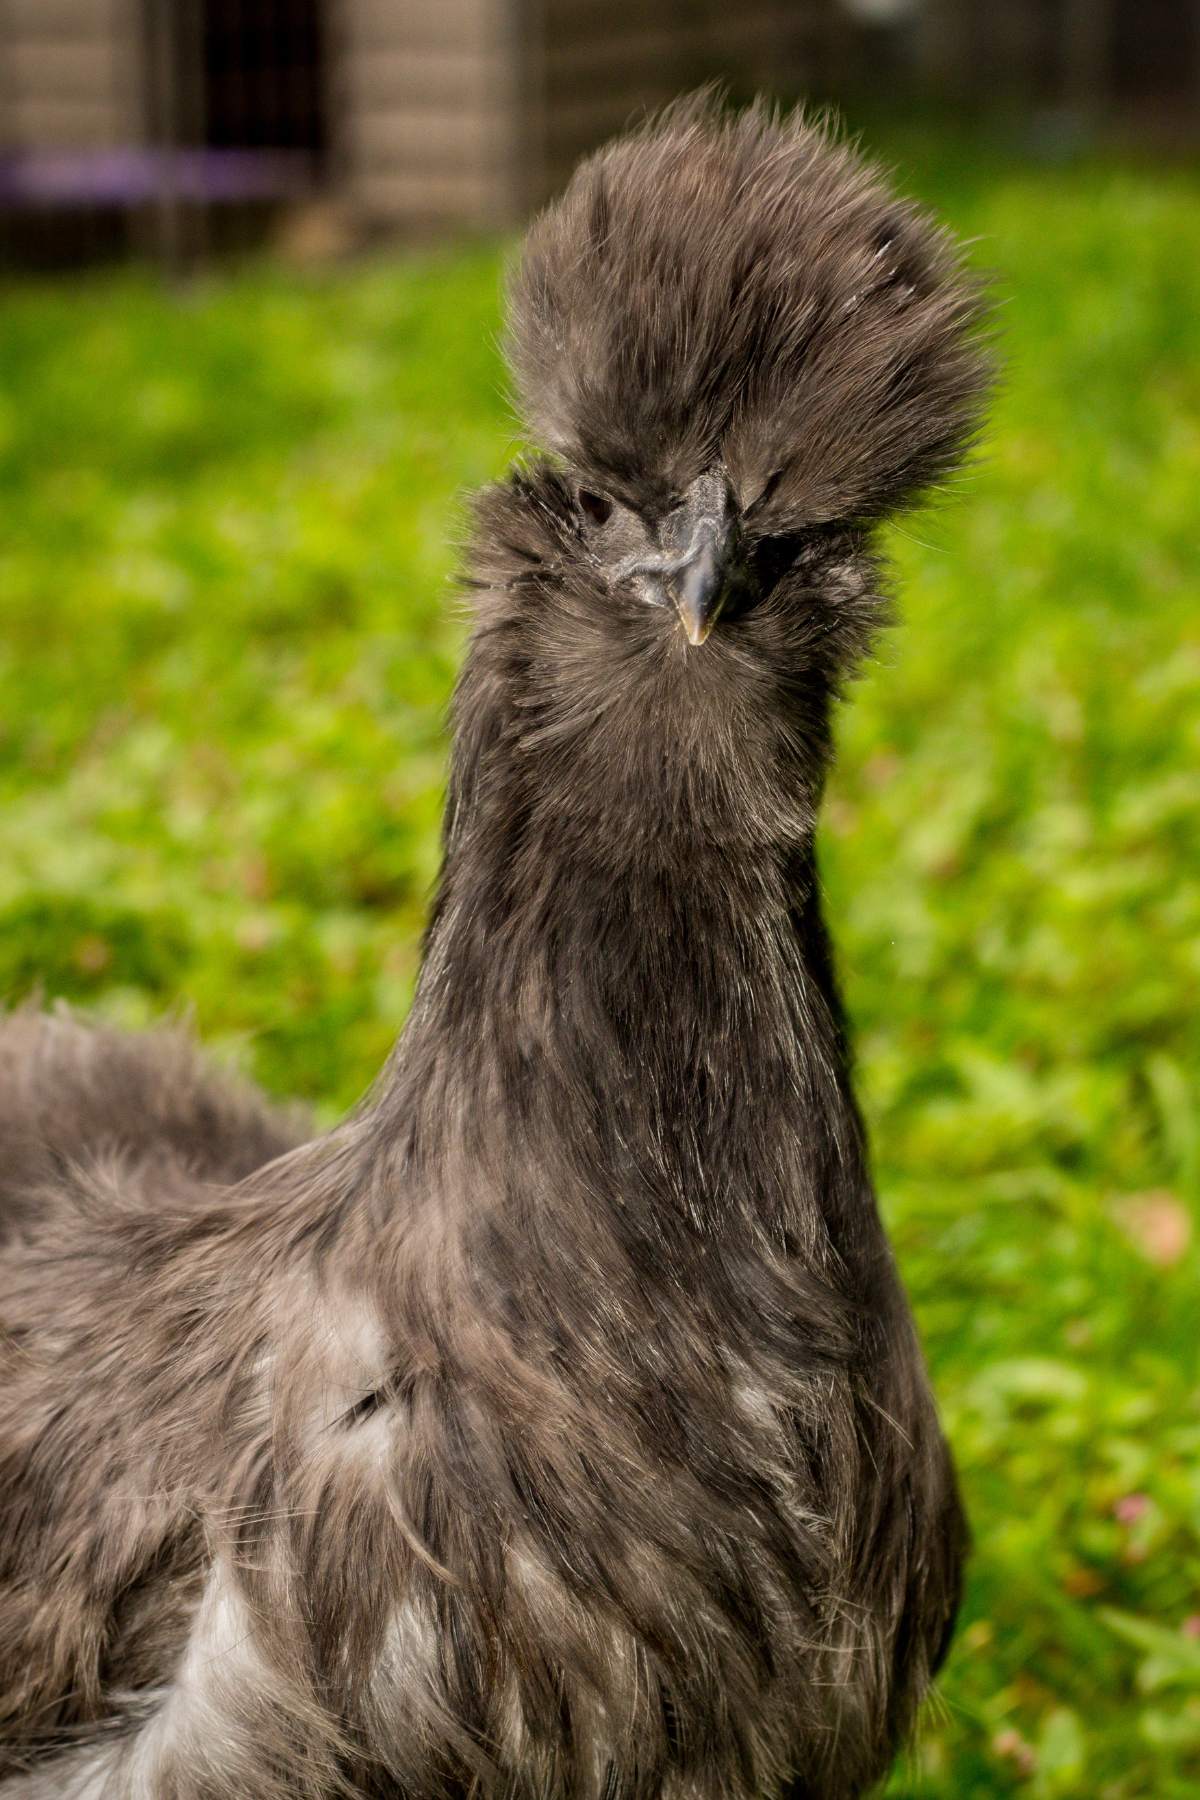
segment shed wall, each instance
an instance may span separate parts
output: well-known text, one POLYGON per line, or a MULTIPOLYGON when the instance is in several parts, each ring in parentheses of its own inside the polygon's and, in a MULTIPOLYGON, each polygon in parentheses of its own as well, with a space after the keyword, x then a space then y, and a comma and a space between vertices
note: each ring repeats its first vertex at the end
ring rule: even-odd
POLYGON ((141 21, 138 0, 0 0, 0 148, 43 151, 103 149, 139 141, 143 135, 141 21))
POLYGON ((517 103, 518 70, 516 0, 343 0, 335 15, 335 101, 338 159, 347 198, 367 218, 388 224, 485 226, 514 217, 519 207, 520 110, 517 103))

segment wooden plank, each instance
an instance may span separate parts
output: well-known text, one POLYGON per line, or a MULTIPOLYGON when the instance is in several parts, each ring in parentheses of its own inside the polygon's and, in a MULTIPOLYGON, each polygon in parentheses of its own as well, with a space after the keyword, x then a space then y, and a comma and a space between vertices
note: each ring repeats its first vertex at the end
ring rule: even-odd
POLYGON ((491 172, 504 157, 510 136, 510 122, 500 109, 487 111, 432 107, 365 111, 354 119, 347 145, 359 169, 401 169, 418 173, 424 170, 491 172))
POLYGON ((332 86, 338 162, 350 201, 382 217, 432 219, 440 216, 493 224, 516 213, 514 168, 517 115, 511 103, 515 51, 512 36, 501 29, 515 0, 345 0, 334 13, 332 86), (430 185, 426 200, 419 195, 422 183, 430 185))
POLYGON ((470 107, 493 103, 504 67, 498 55, 459 51, 381 51, 371 55, 359 53, 346 56, 341 68, 341 91, 347 102, 358 108, 398 110, 412 104, 459 104, 470 107))
POLYGON ((587 81, 589 85, 609 79, 627 70, 646 70, 651 73, 678 67, 688 57, 702 57, 707 46, 707 33, 697 26, 688 26, 675 33, 652 29, 632 29, 550 45, 546 52, 546 70, 548 79, 571 79, 587 81))
POLYGON ((0 12, 0 23, 11 37, 83 41, 89 42, 104 37, 117 37, 127 32, 130 23, 123 0, 5 0, 0 12))
POLYGON ((7 107, 8 123, 6 133, 9 142, 21 147, 44 149, 88 149, 106 147, 127 140, 127 133, 123 130, 124 116, 120 109, 104 97, 63 101, 34 99, 22 96, 9 97, 7 107))
POLYGON ((481 228, 503 223, 503 206, 496 182, 487 175, 427 170, 419 174, 387 170, 364 170, 355 177, 349 190, 352 206, 367 218, 383 223, 417 225, 448 224, 481 228))
POLYGON ((47 39, 13 36, 5 48, 6 79, 18 96, 47 101, 97 100, 115 93, 119 85, 121 66, 119 48, 110 38, 98 37, 91 41, 56 42, 47 39))
POLYGON ((496 42, 506 23, 496 0, 344 0, 340 27, 346 43, 352 49, 375 50, 388 47, 400 50, 410 46, 483 47, 496 42))

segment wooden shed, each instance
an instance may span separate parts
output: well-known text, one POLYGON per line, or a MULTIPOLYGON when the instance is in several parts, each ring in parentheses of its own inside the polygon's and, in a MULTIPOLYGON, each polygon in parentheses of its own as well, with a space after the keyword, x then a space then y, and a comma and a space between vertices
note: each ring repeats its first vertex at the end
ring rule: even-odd
POLYGON ((357 229, 495 228, 520 218, 555 186, 577 156, 644 109, 711 78, 723 79, 734 92, 791 91, 801 82, 812 46, 837 34, 842 16, 835 0, 745 0, 736 13, 720 0, 0 0, 0 211, 42 214, 61 228, 79 214, 133 224, 136 243, 195 241, 194 219, 249 205, 317 197, 336 204, 357 229))

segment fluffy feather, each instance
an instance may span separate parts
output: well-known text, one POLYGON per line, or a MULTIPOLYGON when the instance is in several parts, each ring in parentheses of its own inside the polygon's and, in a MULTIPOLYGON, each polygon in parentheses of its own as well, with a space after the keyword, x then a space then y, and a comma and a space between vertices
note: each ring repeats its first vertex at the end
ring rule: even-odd
POLYGON ((705 96, 681 103, 660 123, 616 143, 583 162, 562 199, 534 223, 514 291, 509 347, 532 436, 606 484, 669 493, 721 458, 742 508, 755 510, 764 528, 781 529, 870 517, 907 503, 957 462, 975 424, 989 375, 979 336, 985 297, 947 232, 889 190, 880 173, 820 125, 780 120, 764 105, 723 119, 705 96))

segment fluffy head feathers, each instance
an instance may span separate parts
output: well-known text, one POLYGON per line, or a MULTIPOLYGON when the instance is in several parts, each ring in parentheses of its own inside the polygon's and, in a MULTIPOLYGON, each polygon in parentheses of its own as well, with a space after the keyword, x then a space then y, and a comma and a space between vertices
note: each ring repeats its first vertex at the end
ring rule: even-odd
POLYGON ((891 191, 854 151, 797 114, 780 118, 761 105, 727 118, 703 96, 672 109, 661 121, 600 151, 580 167, 563 196, 533 224, 512 293, 509 351, 532 435, 602 487, 639 508, 666 503, 711 466, 723 466, 738 507, 775 531, 874 516, 907 502, 956 461, 970 435, 988 373, 977 339, 983 301, 948 234, 891 191))

